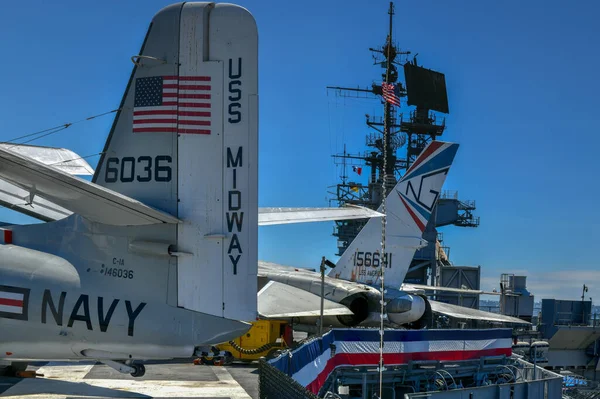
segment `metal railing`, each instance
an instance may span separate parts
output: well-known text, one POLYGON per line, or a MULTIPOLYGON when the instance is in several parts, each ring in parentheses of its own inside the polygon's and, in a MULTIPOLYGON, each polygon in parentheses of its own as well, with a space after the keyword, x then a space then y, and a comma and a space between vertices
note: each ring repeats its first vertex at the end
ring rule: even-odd
POLYGON ((259 360, 259 399, 276 399, 280 398, 293 399, 318 399, 318 396, 315 395, 286 374, 269 364, 264 357, 259 360))
POLYGON ((451 199, 458 200, 458 191, 454 190, 443 190, 440 196, 441 199, 451 199))

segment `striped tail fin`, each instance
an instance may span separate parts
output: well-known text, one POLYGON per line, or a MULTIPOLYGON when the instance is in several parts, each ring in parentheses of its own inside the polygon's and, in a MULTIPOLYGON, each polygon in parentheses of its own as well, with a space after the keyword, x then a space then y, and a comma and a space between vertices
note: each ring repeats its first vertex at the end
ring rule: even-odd
MULTIPOLYGON (((402 284, 416 250, 427 244, 422 237, 438 199, 443 185, 458 149, 459 144, 434 141, 427 146, 386 198, 386 254, 381 255, 381 219, 370 219, 339 260, 335 268, 330 271, 329 276, 369 284, 379 284, 379 277, 381 273, 381 267, 385 265, 385 280, 386 286, 397 288, 402 284)), ((381 207, 377 210, 382 211, 381 207)))

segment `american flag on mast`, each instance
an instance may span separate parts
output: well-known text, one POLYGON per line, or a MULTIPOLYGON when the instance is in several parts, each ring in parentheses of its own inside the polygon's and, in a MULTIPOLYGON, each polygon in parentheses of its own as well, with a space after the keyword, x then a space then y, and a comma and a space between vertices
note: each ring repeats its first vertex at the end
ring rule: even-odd
POLYGON ((400 100, 397 94, 395 85, 393 84, 389 84, 383 81, 382 86, 382 94, 384 99, 389 103, 396 106, 400 106, 400 100))
POLYGON ((152 77, 137 78, 135 84, 135 91, 133 119, 133 133, 149 133, 153 132, 191 134, 211 134, 211 76, 156 76, 152 77))

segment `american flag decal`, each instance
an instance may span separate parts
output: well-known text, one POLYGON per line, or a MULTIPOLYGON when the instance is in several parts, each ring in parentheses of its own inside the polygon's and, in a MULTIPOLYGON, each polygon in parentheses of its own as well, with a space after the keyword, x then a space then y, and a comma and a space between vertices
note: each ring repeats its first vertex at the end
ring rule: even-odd
POLYGON ((211 76, 157 76, 151 77, 137 78, 135 84, 135 93, 133 119, 133 133, 142 133, 157 132, 187 134, 211 134, 211 76))
POLYGON ((0 285, 0 317, 28 321, 28 306, 30 289, 0 285))

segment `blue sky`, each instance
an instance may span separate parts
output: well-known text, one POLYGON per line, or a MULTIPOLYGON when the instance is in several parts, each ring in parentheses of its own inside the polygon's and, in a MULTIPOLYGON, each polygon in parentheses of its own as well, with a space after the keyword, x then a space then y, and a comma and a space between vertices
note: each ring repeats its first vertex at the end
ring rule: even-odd
MULTIPOLYGON (((600 6, 595 2, 523 1, 488 2, 474 1, 448 1, 397 2, 394 33, 401 48, 417 53, 420 64, 445 73, 451 110, 443 139, 462 144, 445 188, 459 191, 461 199, 476 199, 481 225, 478 229, 443 228, 445 244, 451 246, 451 258, 456 265, 482 265, 484 289, 496 288, 501 272, 527 273, 530 290, 539 297, 579 298, 582 283, 590 286, 589 296, 600 298, 600 278, 596 250, 600 237, 600 215, 594 203, 598 196, 598 144, 600 71, 600 29, 596 21, 600 6)), ((365 151, 364 114, 379 115, 380 105, 377 101, 338 98, 325 90, 326 85, 365 86, 380 78, 380 69, 373 67, 369 48, 384 44, 388 2, 328 1, 318 3, 246 0, 238 2, 253 12, 259 27, 260 161, 260 206, 327 206, 327 188, 337 182, 339 173, 330 157, 346 143, 350 152, 365 151)), ((2 95, 0 99, 0 141, 117 108, 132 67, 130 56, 137 54, 152 16, 169 1, 148 0, 124 2, 6 2, 0 15, 2 95)), ((332 258, 337 248, 331 223, 265 228, 260 229, 259 258, 290 265, 316 267, 322 255, 332 258)), ((67 147, 84 156, 100 152, 112 120, 107 116, 35 142, 36 144, 67 147)), ((26 218, 2 209, 0 221, 25 222, 26 218)))

